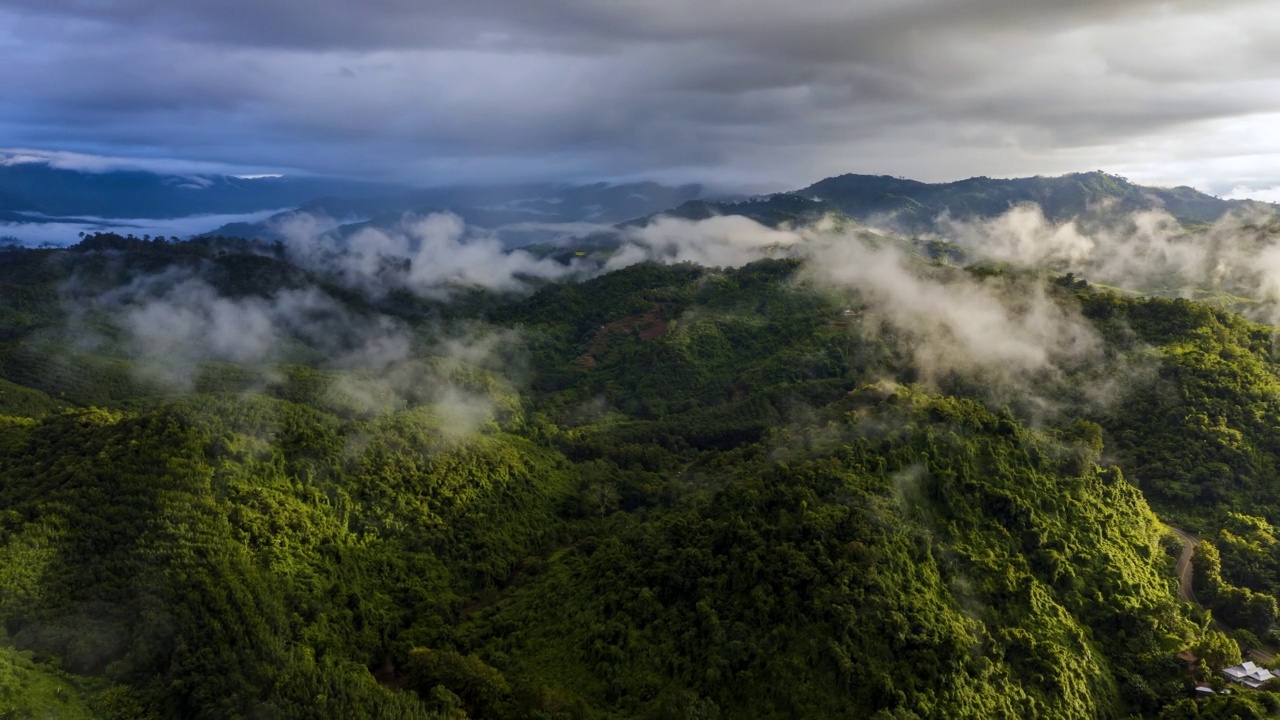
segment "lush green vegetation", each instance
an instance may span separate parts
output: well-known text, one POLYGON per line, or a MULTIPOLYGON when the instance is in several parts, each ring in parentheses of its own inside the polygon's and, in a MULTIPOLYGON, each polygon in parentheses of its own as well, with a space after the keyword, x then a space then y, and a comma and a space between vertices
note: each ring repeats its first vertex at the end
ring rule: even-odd
POLYGON ((1111 410, 1095 418, 1108 429, 1108 441, 1156 511, 1207 539, 1197 551, 1196 593, 1221 619, 1237 630, 1242 644, 1249 648, 1278 641, 1276 597, 1280 596, 1280 557, 1271 523, 1280 520, 1280 484, 1275 483, 1280 464, 1280 387, 1272 328, 1252 323, 1236 315, 1184 300, 1122 298, 1114 295, 1085 294, 1085 311, 1107 331, 1114 345, 1144 355, 1150 374, 1124 391, 1111 410))
POLYGON ((1280 580, 1280 488, 1275 481, 1280 385, 1269 329, 1199 303, 1124 297, 1069 279, 1054 286, 1053 301, 1080 309, 1104 338, 1108 367, 1128 369, 1106 403, 1082 400, 1096 367, 1049 387, 1052 415, 991 406, 975 379, 948 376, 935 388, 920 388, 903 338, 862 328, 858 294, 814 285, 796 260, 764 260, 735 270, 641 264, 578 283, 549 284, 527 297, 465 292, 447 303, 393 293, 370 300, 286 263, 274 247, 217 239, 190 245, 97 236, 74 250, 0 252, 0 530, 0 717, 206 718, 645 717, 1263 717, 1277 706, 1269 692, 1195 700, 1179 651, 1195 650, 1206 674, 1274 637, 1280 580), (274 298, 305 287, 326 294, 349 324, 393 327, 407 350, 377 363, 325 356, 331 340, 282 323, 278 350, 251 361, 198 357, 180 388, 151 372, 117 316, 148 298, 104 303, 113 290, 164 272, 195 276, 226 298, 274 298), (1178 596, 1163 518, 1203 535, 1194 589, 1233 636, 1178 596))

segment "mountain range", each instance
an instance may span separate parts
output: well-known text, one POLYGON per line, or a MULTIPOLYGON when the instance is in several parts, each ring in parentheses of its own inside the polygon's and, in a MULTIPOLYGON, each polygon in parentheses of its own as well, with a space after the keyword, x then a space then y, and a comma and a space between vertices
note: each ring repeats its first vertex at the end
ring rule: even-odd
POLYGON ((0 166, 0 234, 19 235, 23 224, 83 222, 110 230, 116 220, 280 211, 266 220, 238 221, 207 228, 206 234, 280 240, 279 223, 294 214, 305 213, 327 219, 335 237, 345 237, 365 227, 392 228, 408 214, 418 216, 447 211, 459 216, 469 225, 497 234, 509 248, 589 233, 625 223, 642 224, 660 213, 694 220, 717 215, 743 215, 775 227, 783 223, 804 223, 832 214, 901 231, 922 232, 938 230, 940 220, 968 220, 994 217, 1020 204, 1037 203, 1048 220, 1056 222, 1160 208, 1188 226, 1214 222, 1230 212, 1275 213, 1275 205, 1249 200, 1224 200, 1185 186, 1172 188, 1142 186, 1100 171, 1045 177, 1003 179, 980 177, 944 183, 929 183, 889 176, 848 174, 827 178, 797 190, 747 198, 718 195, 699 185, 670 186, 654 182, 571 184, 535 183, 483 186, 452 186, 423 188, 316 177, 238 177, 223 175, 164 175, 138 171, 93 173, 29 163, 0 166))
MULTIPOLYGON (((1186 226, 1214 223, 1230 212, 1276 213, 1276 205, 1252 200, 1224 200, 1185 186, 1170 188, 1137 185, 1115 175, 1097 171, 1060 176, 1001 179, 979 177, 948 183, 927 183, 888 176, 848 174, 828 178, 798 190, 734 200, 690 197, 675 203, 682 195, 699 195, 700 187, 673 188, 655 184, 567 188, 563 193, 579 202, 539 200, 536 186, 522 193, 528 198, 498 203, 501 189, 488 190, 495 202, 477 208, 472 197, 461 191, 436 191, 431 203, 415 202, 403 196, 358 202, 327 200, 306 204, 297 210, 331 217, 356 216, 368 218, 336 229, 342 237, 364 227, 392 227, 407 213, 423 214, 443 210, 455 212, 470 224, 491 228, 518 223, 573 223, 643 225, 659 214, 694 220, 721 215, 742 215, 773 227, 808 223, 833 215, 899 231, 918 232, 939 231, 942 221, 992 218, 1023 204, 1037 204, 1050 222, 1095 219, 1147 210, 1164 210, 1186 226)), ((275 227, 289 212, 260 222, 223 226, 210 234, 280 239, 275 227)), ((533 232, 507 244, 519 246, 547 238, 533 232)), ((569 228, 557 228, 548 234, 564 236, 569 228)))
POLYGON ((127 232, 138 219, 160 220, 192 216, 249 214, 275 210, 282 214, 266 222, 238 222, 203 228, 213 234, 276 239, 275 223, 287 213, 306 212, 350 225, 344 233, 369 225, 384 226, 396 222, 407 213, 422 215, 449 210, 475 226, 503 230, 512 245, 526 244, 564 233, 555 227, 578 223, 610 224, 652 214, 704 196, 704 189, 697 185, 668 186, 650 182, 573 184, 538 183, 420 188, 330 178, 277 176, 243 177, 209 174, 166 175, 140 171, 87 172, 53 167, 43 163, 0 164, 0 235, 20 235, 23 225, 67 224, 127 232))
POLYGON ((674 215, 693 219, 730 214, 744 215, 773 226, 783 222, 810 221, 834 212, 867 223, 915 231, 936 230, 941 218, 969 220, 995 217, 1020 204, 1038 204, 1047 219, 1057 222, 1108 214, 1163 209, 1185 225, 1210 223, 1233 211, 1276 212, 1275 204, 1249 200, 1225 200, 1186 186, 1167 188, 1138 185, 1116 175, 1095 171, 1058 176, 1003 179, 980 177, 944 183, 926 183, 899 177, 849 174, 827 178, 799 190, 730 202, 693 201, 669 211, 674 215))

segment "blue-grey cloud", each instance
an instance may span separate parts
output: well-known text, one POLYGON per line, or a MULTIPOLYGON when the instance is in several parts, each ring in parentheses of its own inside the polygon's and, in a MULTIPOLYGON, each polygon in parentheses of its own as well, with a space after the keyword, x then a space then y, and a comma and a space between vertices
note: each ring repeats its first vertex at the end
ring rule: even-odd
POLYGON ((0 11, 0 81, 9 92, 0 110, 0 133, 8 145, 443 183, 533 177, 574 179, 645 176, 787 186, 842 171, 884 172, 933 179, 1106 168, 1140 180, 1192 182, 1217 191, 1280 184, 1273 155, 1280 150, 1264 131, 1280 113, 1280 52, 1274 51, 1280 8, 1266 2, 1075 2, 992 0, 831 1, 711 3, 585 0, 297 1, 285 0, 10 0, 0 11))

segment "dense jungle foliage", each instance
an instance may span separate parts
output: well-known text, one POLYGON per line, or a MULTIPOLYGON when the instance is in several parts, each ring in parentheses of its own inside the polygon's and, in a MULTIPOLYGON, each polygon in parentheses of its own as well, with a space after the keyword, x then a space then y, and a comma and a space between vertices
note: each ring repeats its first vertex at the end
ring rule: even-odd
MULTIPOLYGON (((1090 368, 1044 389, 1052 414, 1018 401, 994 402, 971 377, 921 379, 903 339, 863 324, 866 297, 814 283, 799 260, 762 260, 734 270, 646 263, 521 294, 459 290, 447 298, 362 294, 290 264, 278 247, 224 239, 179 243, 96 236, 69 250, 0 250, 0 718, 717 718, 760 717, 989 718, 1266 718, 1280 703, 1266 690, 1196 698, 1191 690, 1250 649, 1275 647, 1280 589, 1280 432, 1280 377, 1270 328, 1195 302, 1118 295, 1069 278, 1052 285, 1052 301, 1081 313, 1104 339, 1108 367, 1124 369, 1105 403, 1081 401, 1082 386, 1100 381, 1090 368), (280 323, 279 347, 254 358, 192 355, 184 376, 132 344, 122 315, 155 319, 153 277, 195 277, 220 298, 279 307, 292 292, 321 292, 333 305, 304 304, 301 311, 333 332, 280 323), (1194 593, 1210 610, 1179 600, 1174 558, 1182 548, 1162 522, 1198 533, 1194 593), (350 328, 394 327, 394 362, 333 348, 350 328), (1193 669, 1177 658, 1186 650, 1201 658, 1193 669)), ((964 270, 937 261, 928 272, 988 278, 1001 269, 964 270)))

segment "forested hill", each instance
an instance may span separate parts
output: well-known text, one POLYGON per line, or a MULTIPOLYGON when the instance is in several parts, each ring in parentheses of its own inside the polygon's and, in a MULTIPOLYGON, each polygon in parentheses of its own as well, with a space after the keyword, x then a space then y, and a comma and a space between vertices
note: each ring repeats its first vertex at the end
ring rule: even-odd
POLYGON ((96 236, 68 250, 0 250, 0 715, 74 718, 994 718, 1258 718, 1280 709, 1280 697, 1265 690, 1192 698, 1195 682, 1223 685, 1217 670, 1277 641, 1280 377, 1271 328, 1195 302, 1121 295, 1075 278, 990 263, 962 269, 881 235, 839 235, 784 249, 770 236, 718 266, 643 261, 516 277, 519 283, 390 284, 418 273, 412 263, 369 263, 381 287, 350 283, 352 265, 300 264, 285 246, 221 239, 179 243, 96 236), (1212 614, 1176 599, 1175 542, 1161 521, 1173 521, 1205 538, 1195 589, 1212 614), (1177 657, 1186 650, 1201 660, 1192 672, 1177 657))
POLYGON ((1145 210, 1162 209, 1187 226, 1215 222, 1231 211, 1275 215, 1274 204, 1248 200, 1225 200, 1184 186, 1172 188, 1137 185, 1116 175, 1095 171, 1053 177, 1001 178, 977 177, 946 183, 927 183, 900 177, 848 174, 826 178, 802 189, 738 202, 691 202, 673 211, 683 217, 699 218, 719 214, 741 214, 772 225, 784 222, 805 222, 835 211, 854 219, 916 232, 939 230, 939 220, 975 220, 996 217, 1021 204, 1037 204, 1049 220, 1057 222, 1121 215, 1145 210))

